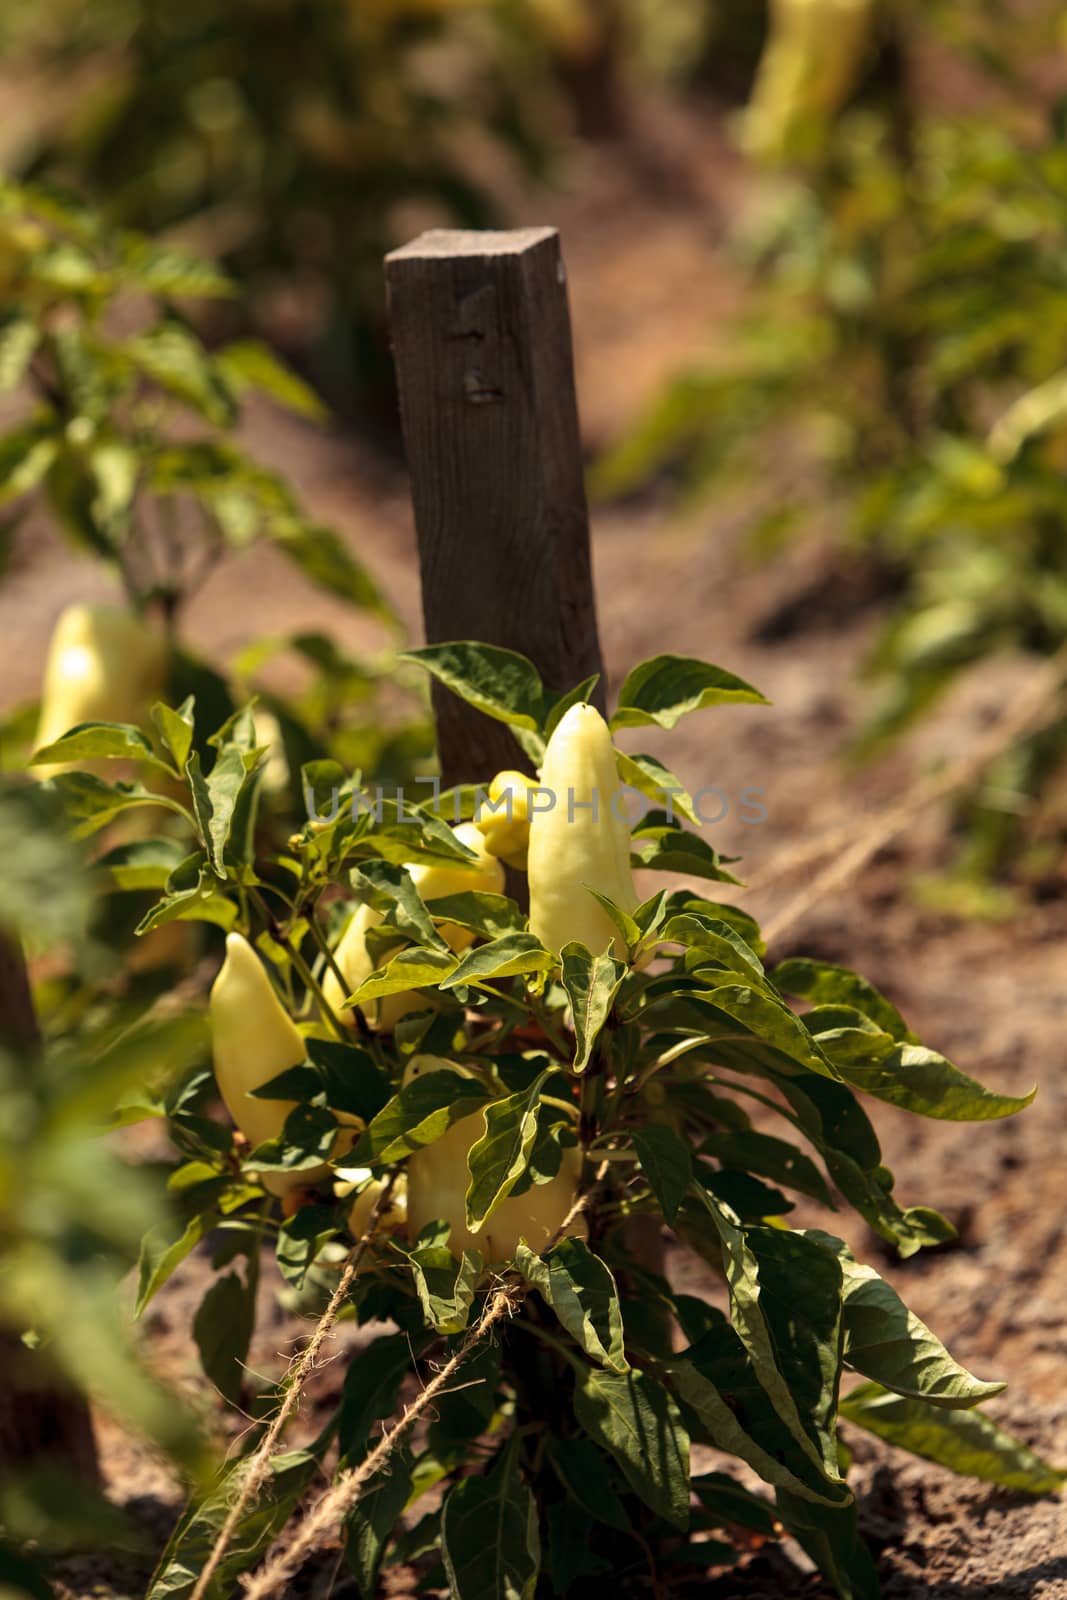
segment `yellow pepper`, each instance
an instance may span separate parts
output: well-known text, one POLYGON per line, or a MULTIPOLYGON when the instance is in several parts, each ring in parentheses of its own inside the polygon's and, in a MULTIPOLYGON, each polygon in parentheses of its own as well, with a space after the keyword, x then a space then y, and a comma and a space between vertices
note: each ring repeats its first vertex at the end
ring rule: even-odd
MULTIPOLYGON (((164 691, 168 654, 165 636, 131 612, 120 608, 75 604, 63 611, 53 631, 46 664, 35 749, 52 743, 79 723, 99 721, 145 724, 153 701, 164 691)), ((55 768, 37 768, 38 773, 46 777, 55 768)))
POLYGON ((626 953, 612 918, 589 890, 597 891, 628 912, 638 904, 630 863, 630 829, 619 798, 617 815, 612 802, 620 788, 610 730, 599 712, 589 704, 577 704, 566 713, 550 736, 542 765, 541 786, 546 793, 535 802, 530 828, 528 863, 531 930, 554 955, 568 942, 579 941, 596 955, 613 946, 618 955, 626 953), (550 809, 542 807, 541 799, 553 801, 550 809))
POLYGON ((522 870, 526 869, 530 822, 528 801, 531 789, 535 787, 535 781, 517 770, 505 770, 496 774, 488 788, 488 798, 495 810, 485 806, 475 822, 485 838, 487 849, 506 864, 522 870))
MULTIPOLYGON (((479 1231, 473 1234, 466 1226, 465 1197, 470 1180, 468 1151, 485 1133, 485 1120, 480 1111, 456 1121, 436 1142, 414 1152, 407 1161, 407 1231, 412 1243, 425 1225, 439 1218, 451 1224, 449 1247, 457 1259, 465 1249, 479 1251, 487 1265, 513 1259, 521 1238, 538 1254, 545 1250, 575 1203, 582 1163, 580 1151, 575 1147, 564 1149, 559 1173, 545 1184, 533 1185, 520 1195, 509 1195, 495 1209, 479 1231)), ((446 1068, 464 1075, 466 1071, 460 1064, 438 1057, 422 1055, 414 1057, 405 1071, 404 1084, 424 1074, 446 1068)), ((578 1215, 566 1230, 568 1235, 583 1237, 588 1233, 584 1215, 578 1215)))
MULTIPOLYGON (((209 1006, 215 1074, 220 1094, 235 1123, 253 1147, 280 1135, 294 1102, 253 1098, 251 1092, 307 1058, 305 1041, 283 1007, 257 955, 242 934, 230 933, 226 941, 226 957, 211 990, 209 1006)), ((314 1184, 331 1170, 325 1165, 291 1174, 262 1174, 262 1185, 274 1196, 314 1184)))
POLYGON ((875 0, 773 0, 770 30, 744 121, 744 144, 755 155, 780 160, 791 154, 791 146, 807 132, 819 135, 825 124, 848 100, 858 80, 869 44, 875 13, 875 0))
MULTIPOLYGON (((426 901, 466 891, 503 892, 505 874, 501 863, 488 851, 484 837, 473 823, 464 823, 454 829, 457 839, 476 853, 478 859, 467 866, 462 863, 413 866, 410 875, 421 897, 426 901)), ((366 944, 367 931, 383 921, 382 913, 362 904, 350 920, 333 954, 347 986, 343 989, 332 969, 327 971, 322 984, 324 998, 336 1015, 344 1015, 343 1000, 363 983, 375 967, 366 944)), ((431 995, 409 990, 360 1007, 371 1025, 390 1032, 403 1016, 432 1004, 431 995)), ((443 923, 438 930, 453 951, 461 952, 473 942, 473 933, 455 924, 443 923)))

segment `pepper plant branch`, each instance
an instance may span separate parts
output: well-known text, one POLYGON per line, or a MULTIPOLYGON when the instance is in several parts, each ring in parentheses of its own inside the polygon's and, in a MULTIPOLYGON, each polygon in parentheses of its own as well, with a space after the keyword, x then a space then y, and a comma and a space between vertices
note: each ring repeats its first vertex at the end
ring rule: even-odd
POLYGON ((397 1175, 395 1168, 388 1175, 374 1202, 366 1228, 350 1253, 337 1287, 307 1345, 289 1375, 286 1393, 281 1405, 250 1461, 239 1491, 188 1600, 203 1600, 226 1552, 246 1513, 256 1500, 269 1472, 271 1454, 302 1393, 303 1386, 325 1341, 331 1334, 347 1294, 374 1236, 378 1221, 390 1200, 397 1175))
MULTIPOLYGON (((432 1378, 392 1428, 388 1430, 358 1468, 345 1472, 315 1503, 305 1517, 293 1542, 273 1557, 252 1578, 242 1578, 246 1600, 261 1600, 285 1587, 324 1537, 343 1522, 381 1468, 388 1462, 420 1416, 430 1406, 465 1361, 505 1316, 515 1315, 529 1289, 515 1272, 508 1272, 488 1300, 482 1314, 458 1350, 432 1378)), ((589 1202, 593 1188, 582 1190, 545 1249, 557 1243, 589 1202)), ((189 1600, 203 1600, 206 1586, 202 1575, 189 1600)))

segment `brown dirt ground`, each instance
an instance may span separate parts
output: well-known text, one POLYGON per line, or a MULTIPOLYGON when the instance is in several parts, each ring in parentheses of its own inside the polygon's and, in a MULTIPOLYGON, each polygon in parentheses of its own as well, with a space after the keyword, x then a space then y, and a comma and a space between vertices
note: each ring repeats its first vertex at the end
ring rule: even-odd
MULTIPOLYGON (((961 1229, 957 1246, 903 1263, 889 1259, 877 1238, 840 1218, 820 1220, 845 1232, 969 1366, 1010 1383, 989 1409, 1054 1461, 1067 1462, 1067 1236, 1063 1222, 1064 1166, 1067 905, 1061 878, 1029 910, 1006 922, 959 924, 919 908, 908 890, 913 873, 944 860, 944 817, 925 817, 867 868, 849 893, 814 906, 776 950, 846 960, 885 990, 925 1040, 992 1087, 1014 1092, 1038 1082, 1038 1102, 1018 1118, 981 1128, 915 1120, 878 1105, 874 1116, 903 1199, 941 1207, 961 1229)), ((739 557, 740 505, 671 516, 664 505, 646 501, 594 515, 594 560, 604 649, 613 682, 640 657, 667 648, 709 657, 761 685, 772 708, 729 708, 685 723, 670 741, 670 762, 690 786, 763 787, 769 815, 763 827, 741 826, 733 812, 712 837, 722 850, 743 854, 750 910, 768 915, 809 879, 795 876, 759 889, 772 861, 843 822, 858 828, 932 760, 968 747, 1020 675, 1013 663, 962 690, 907 748, 861 776, 846 776, 835 752, 863 697, 855 669, 877 614, 841 582, 819 541, 762 572, 739 557), (802 591, 813 594, 817 625, 774 646, 760 624, 802 591)), ((716 344, 738 303, 739 289, 717 244, 740 181, 714 123, 662 117, 637 161, 633 147, 579 153, 567 193, 526 201, 515 220, 560 224, 569 268, 582 408, 590 441, 614 438, 667 373, 716 344), (676 170, 679 141, 687 150, 685 185, 659 181, 676 170)), ((1067 1597, 1067 1510, 1054 1498, 1035 1502, 956 1478, 849 1431, 864 1519, 890 1600, 980 1600, 1067 1597)), ((403 477, 357 440, 305 428, 264 409, 248 422, 249 443, 291 473, 316 513, 345 530, 415 632, 419 612, 412 528, 403 477)), ((313 623, 352 631, 351 619, 259 553, 232 561, 211 580, 189 618, 192 640, 223 659, 254 636, 313 623)), ((73 597, 98 593, 101 580, 39 528, 0 591, 1 705, 32 693, 52 619, 73 597)), ((129 1507, 157 1547, 176 1510, 175 1486, 146 1449, 100 1418, 102 1451, 111 1495, 129 1507)), ((196 1367, 189 1327, 207 1266, 195 1258, 159 1298, 143 1332, 154 1361, 183 1388, 194 1389, 196 1367)), ((709 1597, 787 1600, 826 1593, 796 1550, 786 1546, 704 1586, 709 1597)), ((68 1596, 139 1594, 142 1561, 110 1561, 69 1571, 68 1596)), ((267 1304, 251 1365, 276 1375, 302 1328, 267 1304)), ((307 1417, 335 1391, 354 1332, 338 1337, 338 1358, 315 1378, 307 1417)), ((327 1595, 332 1562, 300 1582, 299 1594, 327 1595)))

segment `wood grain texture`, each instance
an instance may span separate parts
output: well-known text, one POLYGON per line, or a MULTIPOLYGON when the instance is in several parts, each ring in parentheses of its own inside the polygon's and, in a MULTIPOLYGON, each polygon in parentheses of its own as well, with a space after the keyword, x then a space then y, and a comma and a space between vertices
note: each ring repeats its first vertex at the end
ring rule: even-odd
MULTIPOLYGON (((506 232, 431 231, 386 258, 391 329, 417 530, 427 642, 474 639, 519 650, 533 660, 548 687, 564 690, 601 669, 566 284, 558 233, 552 228, 531 228, 506 232)), ((486 779, 503 766, 530 769, 506 727, 490 721, 435 685, 434 702, 444 783, 486 779)))
MULTIPOLYGON (((0 1473, 50 1464, 88 1482, 99 1482, 99 1466, 89 1409, 83 1398, 62 1384, 43 1350, 30 1350, 22 1343, 21 1330, 0 1326, 0 1473)), ((23 954, 18 944, 0 930, 0 1043, 20 1052, 34 1053, 40 1044, 40 1035, 23 954)))

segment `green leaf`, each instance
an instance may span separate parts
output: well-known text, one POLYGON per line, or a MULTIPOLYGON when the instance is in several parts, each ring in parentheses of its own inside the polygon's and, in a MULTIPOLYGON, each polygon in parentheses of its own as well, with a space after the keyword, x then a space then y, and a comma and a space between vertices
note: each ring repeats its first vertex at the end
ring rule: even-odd
POLYGON ((550 1502, 545 1511, 547 1540, 546 1563, 546 1577, 553 1595, 575 1594, 580 1580, 613 1572, 612 1563, 593 1548, 595 1521, 578 1501, 570 1497, 550 1502))
POLYGON ((310 1269, 325 1245, 339 1234, 334 1207, 316 1204, 304 1204, 292 1215, 284 1219, 279 1230, 275 1251, 275 1257, 279 1270, 288 1284, 297 1289, 301 1288, 310 1269))
POLYGON ((899 1396, 872 1382, 859 1386, 841 1401, 841 1416, 888 1442, 958 1473, 1034 1495, 1057 1492, 1067 1481, 1067 1472, 1050 1465, 979 1410, 950 1410, 921 1400, 899 1396))
POLYGON ((151 713, 153 722, 178 771, 183 773, 192 746, 194 734, 194 698, 190 694, 176 710, 161 701, 154 704, 151 713))
POLYGON ((518 1269, 555 1312, 560 1322, 590 1358, 611 1372, 624 1375, 630 1369, 625 1355, 622 1314, 615 1281, 608 1266, 579 1239, 567 1237, 542 1256, 536 1255, 520 1241, 516 1258, 518 1269))
POLYGON ((492 1097, 477 1080, 443 1069, 416 1077, 398 1092, 371 1121, 352 1156, 353 1163, 390 1164, 435 1141, 455 1122, 478 1111, 492 1097))
POLYGON ((205 780, 201 773, 199 752, 193 751, 187 760, 186 770, 191 786, 194 811, 208 859, 217 877, 224 881, 230 874, 229 868, 250 865, 254 857, 253 835, 255 815, 255 800, 265 753, 245 750, 237 742, 229 742, 220 749, 210 773, 205 780))
POLYGON ((692 1418, 696 1438, 747 1463, 765 1482, 827 1505, 837 1505, 849 1496, 844 1484, 828 1482, 822 1470, 779 1415, 758 1378, 754 1364, 739 1337, 719 1310, 705 1304, 701 1309, 708 1331, 688 1350, 670 1362, 667 1372, 671 1386, 692 1418))
POLYGON ((616 996, 628 968, 607 954, 593 955, 579 942, 569 942, 561 951, 562 969, 561 980, 571 1006, 575 1033, 574 1071, 580 1073, 584 1071, 612 1010, 616 996))
POLYGON ((659 1205, 664 1218, 669 1225, 674 1223, 680 1205, 689 1187, 692 1177, 692 1157, 688 1146, 667 1126, 652 1123, 632 1131, 632 1138, 642 1170, 659 1205))
POLYGON ((765 1499, 743 1487, 736 1478, 727 1473, 712 1471, 692 1478, 691 1487, 709 1517, 718 1517, 722 1527, 735 1526, 747 1527, 771 1538, 774 1531, 774 1520, 771 1507, 765 1499))
POLYGON ((24 377, 40 341, 40 333, 33 319, 19 311, 13 310, 6 313, 0 321, 0 393, 9 393, 17 389, 24 377))
POLYGON ((231 1405, 238 1405, 243 1382, 245 1365, 254 1327, 255 1313, 254 1296, 238 1274, 232 1272, 215 1279, 206 1292, 193 1321, 193 1336, 199 1350, 202 1369, 207 1378, 231 1405))
POLYGON ((360 899, 385 915, 388 922, 420 944, 443 950, 448 948, 435 927, 406 867, 380 860, 366 862, 351 871, 350 880, 360 899))
POLYGON ((859 1531, 856 1503, 830 1507, 814 1503, 779 1487, 776 1493, 777 1511, 784 1525, 832 1584, 841 1600, 880 1600, 881 1590, 874 1562, 859 1531))
POLYGON ((369 1486, 349 1513, 345 1522, 345 1558, 363 1600, 374 1600, 378 1592, 378 1576, 385 1550, 412 1491, 412 1462, 408 1452, 401 1450, 393 1455, 375 1475, 369 1486))
POLYGON ((256 340, 243 340, 226 345, 216 358, 217 365, 232 390, 239 393, 249 388, 263 393, 288 410, 316 422, 323 421, 328 417, 327 409, 312 389, 296 374, 281 362, 268 345, 256 340))
POLYGON ((641 825, 632 835, 631 858, 634 866, 642 869, 682 874, 738 885, 741 881, 726 870, 718 853, 700 836, 679 828, 641 825))
POLYGON ((466 1224, 470 1232, 477 1232, 526 1172, 538 1133, 538 1114, 541 1092, 548 1073, 540 1073, 530 1086, 505 1098, 490 1101, 484 1108, 485 1131, 470 1148, 468 1159, 470 1182, 465 1195, 466 1224))
POLYGON ((779 1070, 789 1071, 791 1062, 816 1075, 839 1081, 839 1075, 817 1041, 788 1007, 762 990, 746 985, 718 985, 706 996, 692 992, 686 996, 686 1006, 702 1019, 710 1041, 714 1043, 721 1035, 735 1042, 741 1029, 741 1047, 745 1045, 745 1036, 750 1035, 753 1042, 768 1045, 780 1063, 779 1070))
POLYGON ((917 1042, 897 1009, 864 978, 840 966, 803 958, 793 958, 779 964, 772 972, 773 982, 782 992, 808 1001, 815 1005, 842 1005, 855 1008, 899 1042, 917 1042))
POLYGON ((155 327, 125 343, 123 352, 129 361, 164 390, 179 399, 212 424, 228 429, 236 420, 236 408, 232 394, 207 350, 188 325, 174 313, 161 319, 155 327))
POLYGON ((483 891, 463 891, 459 893, 436 897, 425 903, 435 921, 459 924, 491 940, 506 934, 524 931, 526 919, 516 902, 505 896, 483 891))
POLYGON ((549 1437, 546 1441, 547 1455, 568 1495, 584 1508, 592 1519, 623 1533, 630 1532, 630 1519, 622 1502, 611 1483, 610 1475, 604 1456, 590 1440, 580 1436, 572 1438, 549 1437))
POLYGON ((309 1060, 287 1070, 251 1092, 257 1098, 290 1100, 305 1103, 317 1102, 336 1112, 353 1115, 368 1123, 383 1109, 391 1097, 389 1079, 368 1050, 359 1045, 308 1037, 305 1042, 309 1060))
POLYGON ((610 724, 612 729, 653 724, 669 730, 687 713, 715 705, 732 702, 768 704, 763 695, 743 680, 722 669, 696 659, 665 653, 642 663, 628 674, 619 691, 619 704, 610 724))
POLYGON ((56 421, 50 417, 33 420, 15 428, 0 437, 0 505, 34 489, 48 473, 59 452, 59 436, 56 430, 56 421))
POLYGON ((456 958, 449 952, 420 948, 402 950, 384 967, 373 972, 344 1002, 345 1007, 361 1005, 370 1000, 412 989, 432 988, 437 989, 456 967, 456 958))
POLYGON ((969 1408, 1004 1390, 1005 1383, 980 1381, 955 1361, 937 1337, 903 1302, 894 1289, 870 1266, 857 1262, 848 1248, 840 1239, 817 1230, 805 1234, 837 1257, 843 1270, 844 1363, 854 1370, 901 1395, 951 1409, 969 1408))
POLYGON ((550 971, 555 961, 533 934, 521 932, 505 935, 469 950, 440 982, 439 987, 446 991, 465 984, 482 985, 492 979, 550 971))
POLYGON ((624 1375, 582 1366, 576 1376, 575 1409, 578 1420, 591 1438, 613 1456, 634 1493, 658 1514, 683 1531, 689 1524, 689 1439, 679 1409, 668 1391, 651 1374, 633 1369, 624 1375))
POLYGON ((674 774, 654 757, 646 754, 629 754, 616 750, 617 772, 623 783, 635 789, 641 794, 655 802, 657 809, 667 809, 669 818, 672 811, 676 811, 694 826, 699 826, 701 821, 694 808, 692 798, 674 774))
POLYGON ((182 845, 172 838, 160 836, 117 845, 103 855, 96 864, 98 869, 107 873, 116 888, 123 891, 163 889, 176 867, 180 865, 186 853, 182 845))
MULTIPOLYGON (((242 1521, 240 1538, 231 1543, 206 1591, 206 1600, 229 1600, 240 1574, 252 1567, 288 1521, 320 1470, 318 1456, 310 1450, 296 1450, 271 1458, 268 1477, 242 1521)), ((188 1507, 170 1538, 148 1588, 145 1600, 187 1600, 212 1550, 251 1462, 246 1456, 228 1469, 211 1493, 200 1504, 188 1507)))
POLYGON ((34 752, 29 765, 38 765, 106 759, 131 760, 163 772, 170 777, 174 776, 172 769, 156 755, 150 742, 139 729, 131 725, 96 722, 88 722, 77 725, 51 744, 34 752))
POLYGON ((544 714, 544 686, 536 669, 527 658, 513 651, 472 641, 457 641, 427 646, 401 653, 399 659, 416 663, 465 701, 492 718, 536 734, 541 730, 544 714))
POLYGON ((386 620, 392 620, 390 608, 367 570, 357 561, 339 535, 332 528, 290 516, 272 520, 267 527, 269 537, 306 578, 329 593, 386 620))
POLYGON ((641 928, 635 917, 631 915, 608 897, 586 883, 583 887, 593 895, 607 913, 617 929, 628 952, 632 952, 641 941, 641 928))
POLYGON ((702 1141, 700 1148, 701 1154, 710 1156, 719 1161, 723 1167, 753 1173, 812 1197, 833 1210, 833 1200, 827 1184, 820 1171, 806 1155, 789 1142, 754 1130, 742 1129, 711 1134, 702 1141))
POLYGON ((861 1059, 842 1059, 835 1051, 831 1056, 841 1075, 856 1087, 888 1103, 920 1115, 951 1121, 986 1121, 1013 1115, 1030 1104, 1037 1092, 1036 1086, 1023 1096, 997 1094, 968 1077, 937 1052, 918 1045, 900 1043, 879 1060, 866 1063, 861 1059))
POLYGON ((441 1528, 441 1551, 453 1600, 533 1600, 540 1570, 541 1556, 537 1505, 531 1490, 517 1471, 514 1448, 504 1447, 485 1475, 464 1478, 454 1485, 444 1501, 441 1528))
POLYGON ((478 1251, 464 1251, 458 1263, 446 1244, 431 1244, 417 1247, 407 1255, 413 1271, 416 1289, 425 1319, 437 1332, 447 1334, 461 1333, 467 1326, 477 1283, 483 1271, 483 1259, 478 1251))
POLYGON ((762 964, 757 954, 731 925, 695 912, 670 915, 657 934, 657 943, 681 943, 694 952, 692 969, 699 977, 703 968, 718 966, 770 992, 762 964))
POLYGON ((892 1177, 883 1166, 881 1150, 869 1118, 846 1085, 814 1076, 802 1081, 772 1072, 767 1075, 776 1084, 825 1161, 832 1181, 866 1221, 905 1257, 928 1245, 934 1245, 956 1236, 951 1224, 930 1208, 913 1207, 903 1211, 891 1195, 892 1177))
POLYGON ((834 1430, 842 1354, 842 1273, 839 1263, 802 1235, 768 1227, 739 1228, 727 1211, 703 1190, 698 1190, 719 1234, 730 1297, 732 1322, 752 1361, 758 1379, 778 1415, 822 1475, 831 1495, 837 1490, 847 1494, 838 1469, 834 1430))
POLYGON ((139 1285, 134 1314, 138 1318, 154 1296, 191 1252, 220 1221, 219 1212, 210 1209, 191 1219, 175 1239, 170 1224, 161 1224, 149 1230, 143 1238, 139 1267, 139 1285))
POLYGON ((329 1160, 335 1149, 339 1128, 337 1118, 323 1106, 297 1105, 287 1116, 281 1134, 256 1146, 247 1156, 243 1165, 244 1171, 254 1175, 265 1172, 296 1173, 313 1170, 329 1160))
POLYGON ((375 1423, 393 1414, 397 1408, 400 1389, 404 1379, 412 1370, 414 1361, 425 1346, 428 1336, 423 1334, 414 1340, 405 1332, 378 1336, 364 1348, 354 1353, 346 1370, 338 1414, 339 1469, 350 1469, 363 1461, 371 1446, 371 1431, 375 1423))

